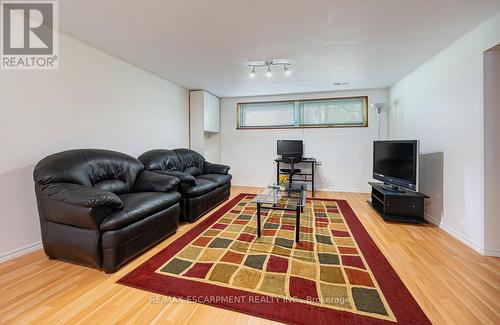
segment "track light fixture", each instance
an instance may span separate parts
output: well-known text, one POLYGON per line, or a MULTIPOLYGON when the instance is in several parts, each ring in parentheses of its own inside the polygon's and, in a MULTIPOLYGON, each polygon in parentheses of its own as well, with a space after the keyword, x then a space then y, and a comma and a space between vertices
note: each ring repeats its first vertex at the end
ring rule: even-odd
POLYGON ((279 60, 265 60, 267 61, 253 62, 247 65, 249 66, 247 67, 251 68, 250 73, 250 77, 255 77, 256 75, 256 68, 265 68, 266 70, 265 75, 267 78, 271 78, 273 74, 271 68, 271 66, 282 66, 283 68, 284 74, 288 76, 292 73, 290 68, 291 64, 287 61, 279 60))
POLYGON ((285 75, 290 75, 291 73, 291 71, 289 65, 284 65, 284 71, 285 75))
POLYGON ((266 77, 268 78, 272 77, 271 65, 268 65, 267 68, 266 73, 266 77))
POLYGON ((256 76, 256 71, 255 66, 253 66, 251 71, 250 72, 250 77, 252 77, 252 78, 256 76))

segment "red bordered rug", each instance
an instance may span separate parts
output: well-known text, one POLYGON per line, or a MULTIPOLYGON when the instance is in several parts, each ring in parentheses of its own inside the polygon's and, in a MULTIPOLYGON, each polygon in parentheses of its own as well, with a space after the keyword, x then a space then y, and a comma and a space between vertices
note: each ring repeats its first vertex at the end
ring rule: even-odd
POLYGON ((122 284, 169 296, 212 305, 282 322, 298 324, 412 324, 430 324, 428 319, 362 225, 346 200, 310 199, 301 217, 300 242, 294 243, 295 213, 283 211, 272 211, 263 217, 262 238, 256 238, 255 204, 251 202, 254 196, 250 194, 240 194, 160 252, 117 282, 122 284))

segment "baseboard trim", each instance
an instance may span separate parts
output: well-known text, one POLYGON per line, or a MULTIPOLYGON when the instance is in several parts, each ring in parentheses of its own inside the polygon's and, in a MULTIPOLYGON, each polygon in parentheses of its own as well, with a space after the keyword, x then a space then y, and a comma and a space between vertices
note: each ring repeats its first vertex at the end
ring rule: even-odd
MULTIPOLYGON (((316 188, 315 191, 326 191, 341 192, 362 193, 370 193, 370 190, 365 188, 316 188)), ((265 184, 245 183, 246 184, 238 183, 234 183, 233 181, 232 186, 251 187, 256 187, 261 188, 266 186, 270 184, 265 184)))
POLYGON ((438 220, 432 216, 425 212, 424 217, 424 218, 431 223, 437 226, 444 231, 464 244, 471 248, 475 251, 482 255, 485 255, 483 246, 478 244, 475 242, 465 237, 457 232, 451 228, 443 224, 438 220))
POLYGON ((358 193, 362 193, 366 194, 371 193, 370 190, 366 189, 356 188, 319 188, 315 190, 318 191, 326 191, 339 192, 358 193))
POLYGON ((496 257, 500 257, 500 251, 498 250, 483 249, 483 255, 488 256, 496 257))
POLYGON ((29 253, 38 249, 42 248, 42 244, 40 240, 36 242, 5 253, 0 254, 0 263, 7 261, 19 256, 29 253))

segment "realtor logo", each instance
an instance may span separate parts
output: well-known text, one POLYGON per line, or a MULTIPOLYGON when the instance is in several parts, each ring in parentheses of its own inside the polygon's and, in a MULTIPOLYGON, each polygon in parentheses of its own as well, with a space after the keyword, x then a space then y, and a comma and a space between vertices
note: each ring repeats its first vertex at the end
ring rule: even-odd
POLYGON ((54 1, 1 1, 1 48, 0 67, 3 69, 57 69, 58 65, 58 2, 54 1))

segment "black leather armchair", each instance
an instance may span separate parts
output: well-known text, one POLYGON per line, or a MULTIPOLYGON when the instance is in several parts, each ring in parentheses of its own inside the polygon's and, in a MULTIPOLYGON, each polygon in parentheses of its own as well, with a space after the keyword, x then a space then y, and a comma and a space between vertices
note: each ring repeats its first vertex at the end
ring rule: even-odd
POLYGON ((159 174, 174 176, 180 179, 179 190, 182 196, 181 213, 182 219, 192 222, 229 197, 232 177, 228 172, 231 167, 224 165, 206 162, 204 158, 198 153, 192 150, 186 149, 178 149, 170 150, 158 149, 149 151, 140 156, 139 160, 145 165, 146 169, 159 174))
POLYGON ((117 152, 93 149, 83 149, 66 151, 49 156, 40 161, 34 169, 35 190, 39 212, 44 250, 49 257, 103 269, 107 272, 114 272, 123 264, 149 247, 166 237, 176 232, 179 221, 181 195, 176 191, 179 183, 177 178, 144 170, 143 164, 135 158, 117 152))

